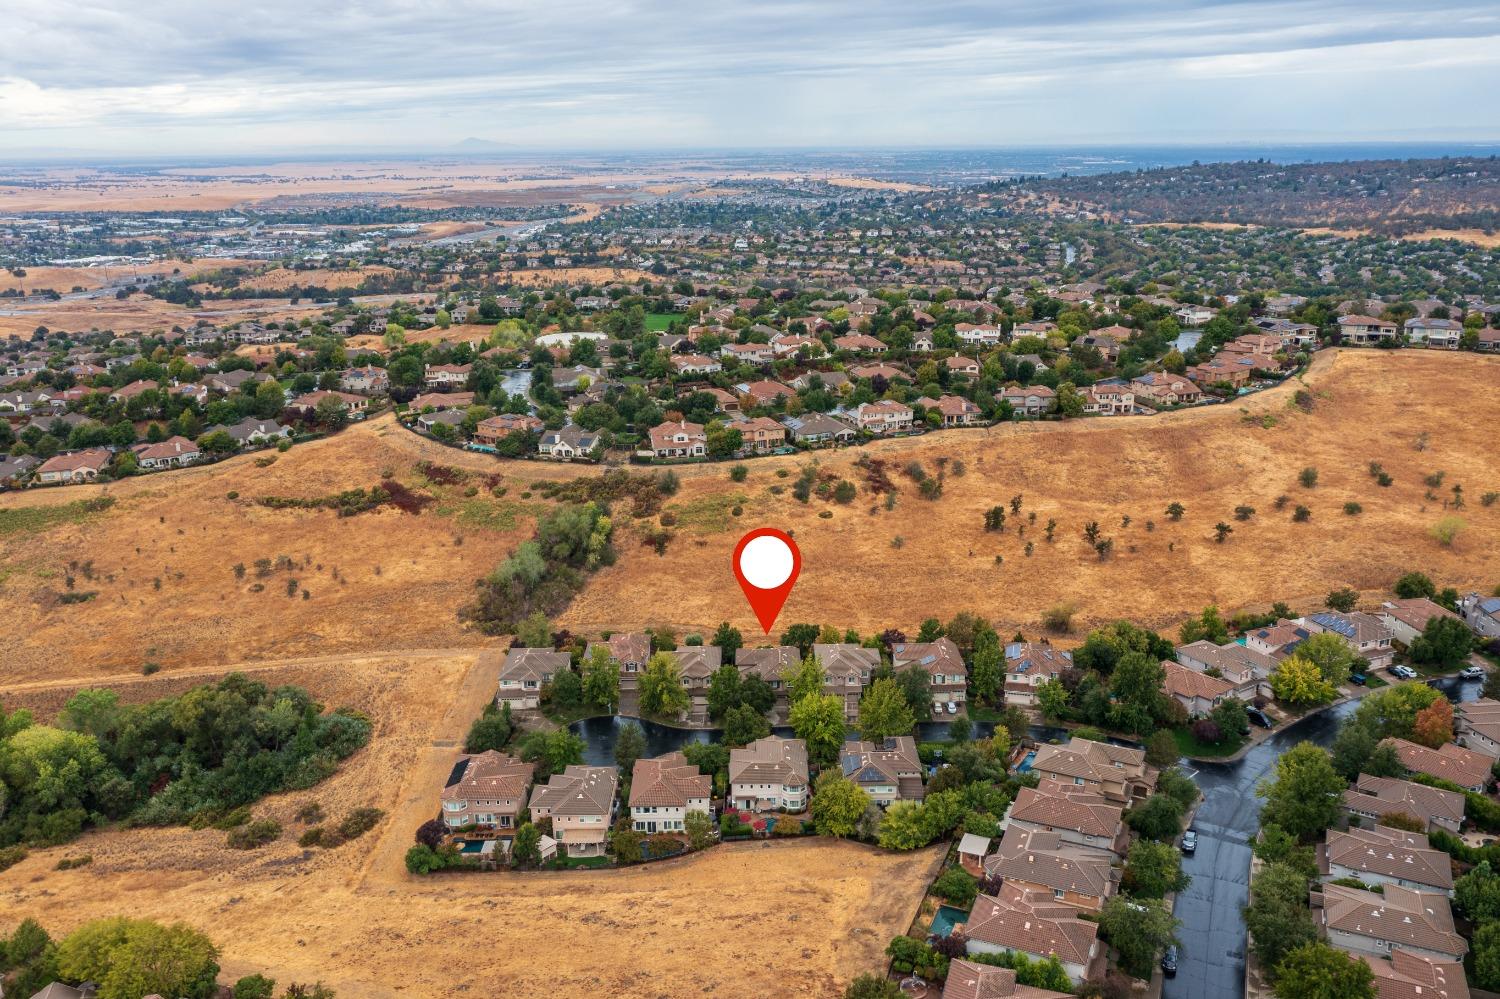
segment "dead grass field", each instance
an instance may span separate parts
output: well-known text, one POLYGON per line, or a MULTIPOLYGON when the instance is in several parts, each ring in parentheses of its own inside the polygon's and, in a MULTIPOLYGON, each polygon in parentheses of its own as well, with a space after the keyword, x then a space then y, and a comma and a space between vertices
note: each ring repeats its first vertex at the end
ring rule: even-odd
POLYGON ((637 268, 589 267, 557 268, 509 271, 495 277, 497 282, 532 287, 566 284, 597 284, 609 281, 648 282, 655 280, 654 276, 637 268))
POLYGON ((199 261, 188 265, 179 260, 161 260, 143 264, 117 265, 93 267, 38 266, 25 268, 26 277, 17 277, 8 270, 0 270, 0 291, 15 289, 31 292, 37 289, 51 289, 65 295, 77 288, 91 290, 119 283, 133 277, 154 274, 170 274, 176 270, 188 274, 205 269, 252 263, 247 261, 199 261))
POLYGON ((1318 396, 1313 414, 1291 408, 1292 384, 1245 401, 1165 416, 1103 419, 939 433, 912 440, 882 442, 862 450, 891 464, 900 492, 896 508, 887 512, 863 487, 854 451, 823 454, 819 467, 862 484, 851 505, 793 501, 789 490, 804 457, 750 461, 748 481, 733 484, 722 464, 682 472, 682 489, 672 504, 682 523, 664 558, 628 542, 617 565, 600 573, 562 617, 563 626, 588 633, 657 623, 686 632, 710 629, 726 617, 749 636, 761 634, 728 570, 731 552, 742 531, 768 523, 796 533, 804 569, 780 622, 812 621, 868 631, 894 626, 913 631, 922 618, 970 609, 994 618, 1003 633, 1036 633, 1044 610, 1068 602, 1079 609, 1075 632, 1121 616, 1167 630, 1211 601, 1232 610, 1283 599, 1299 607, 1320 607, 1328 590, 1349 584, 1373 599, 1411 568, 1421 569, 1447 584, 1491 588, 1500 582, 1500 505, 1481 507, 1481 493, 1500 490, 1500 455, 1479 429, 1500 421, 1500 359, 1433 352, 1348 351, 1322 353, 1307 379, 1318 396), (1423 476, 1445 470, 1442 495, 1459 482, 1467 495, 1466 528, 1451 550, 1440 547, 1427 532, 1443 514, 1441 503, 1424 500, 1423 476), (965 462, 966 475, 948 474, 941 500, 925 501, 900 470, 914 458, 936 475, 938 457, 965 462), (982 531, 983 510, 1019 495, 1038 519, 1021 538, 1013 516, 1003 534, 982 531), (1098 521, 1116 553, 1102 564, 1081 535, 1087 522, 1098 521), (1383 462, 1396 484, 1380 489, 1366 472, 1369 461, 1383 462), (1307 465, 1320 470, 1317 488, 1303 489, 1297 477, 1307 465), (1213 541, 1213 526, 1222 519, 1235 529, 1225 545, 1213 541), (1163 510, 1175 500, 1188 508, 1182 522, 1170 522, 1163 510), (1313 511, 1309 523, 1292 523, 1292 508, 1302 502, 1313 511), (1249 522, 1235 522, 1233 510, 1243 503, 1258 511, 1249 522), (1270 430, 1246 421, 1245 412, 1276 418, 1270 430), (1058 521, 1055 544, 1042 538, 1047 519, 1058 521), (1363 504, 1358 517, 1341 512, 1346 500, 1363 504), (1412 446, 1422 430, 1431 434, 1425 452, 1412 446), (1279 512, 1273 502, 1284 493, 1291 502, 1279 512), (728 515, 737 497, 744 515, 728 515))
POLYGON ((284 291, 294 285, 303 287, 318 286, 333 289, 353 288, 358 286, 368 277, 374 275, 387 275, 395 273, 393 269, 385 266, 366 266, 355 269, 322 269, 296 270, 279 267, 242 281, 242 286, 262 290, 284 291))
MULTIPOLYGON (((255 852, 229 850, 220 831, 174 828, 97 833, 64 847, 38 851, 8 872, 0 891, 5 922, 36 914, 56 934, 94 917, 122 913, 190 922, 220 943, 224 978, 262 971, 283 982, 322 980, 343 995, 364 997, 494 995, 497 981, 508 995, 689 997, 711 992, 722 995, 829 996, 857 973, 880 965, 883 943, 906 928, 941 856, 935 849, 903 856, 825 841, 732 845, 666 864, 618 871, 414 878, 400 864, 415 827, 435 811, 435 790, 451 764, 455 744, 494 686, 472 653, 427 650, 417 655, 345 656, 251 668, 261 682, 303 684, 330 705, 349 704, 367 712, 376 722, 373 741, 319 788, 269 798, 255 812, 283 822, 283 838, 255 852), (330 852, 297 848, 297 809, 314 800, 335 820, 353 808, 372 805, 387 810, 387 822, 364 837, 330 852), (91 865, 62 873, 53 869, 58 858, 88 853, 91 865), (775 940, 777 960, 765 960, 767 939, 775 940)), ((119 684, 124 697, 138 701, 180 689, 184 679, 135 679, 119 684)), ((7 701, 55 711, 62 689, 8 694, 7 701)))

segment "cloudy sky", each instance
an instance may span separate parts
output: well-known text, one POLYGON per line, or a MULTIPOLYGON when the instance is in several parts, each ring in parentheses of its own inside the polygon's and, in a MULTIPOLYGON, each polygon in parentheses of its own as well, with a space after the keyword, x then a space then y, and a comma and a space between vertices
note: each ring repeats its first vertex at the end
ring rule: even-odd
POLYGON ((1298 2, 1214 2, 1210 0, 768 0, 733 3, 699 0, 29 0, 9 0, 0 32, 0 154, 47 151, 211 153, 397 147, 442 151, 468 136, 535 149, 889 146, 1496 139, 1500 134, 1500 5, 1493 0, 1306 0, 1298 2))

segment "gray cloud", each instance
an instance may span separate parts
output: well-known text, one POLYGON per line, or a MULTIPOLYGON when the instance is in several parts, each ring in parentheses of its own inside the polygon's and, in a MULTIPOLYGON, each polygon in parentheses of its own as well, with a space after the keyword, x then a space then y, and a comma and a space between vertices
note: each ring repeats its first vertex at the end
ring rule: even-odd
POLYGON ((1488 139, 1500 133, 1500 11, 1491 0, 1358 0, 1063 2, 911 0, 739 3, 679 0, 463 0, 437 4, 406 0, 250 0, 237 4, 183 0, 19 0, 0 35, 0 152, 57 145, 122 151, 287 149, 301 145, 440 146, 470 135, 537 147, 995 144, 1014 143, 1426 136, 1436 127, 1488 139))

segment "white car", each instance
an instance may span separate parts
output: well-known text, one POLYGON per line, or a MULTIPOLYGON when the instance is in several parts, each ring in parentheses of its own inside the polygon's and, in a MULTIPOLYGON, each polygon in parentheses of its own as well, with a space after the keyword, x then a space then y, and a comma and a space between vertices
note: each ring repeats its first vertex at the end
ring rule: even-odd
POLYGON ((956 715, 958 708, 957 702, 949 701, 946 708, 948 715, 956 715))
POLYGON ((1460 675, 1466 679, 1483 679, 1486 675, 1486 671, 1483 667, 1476 665, 1472 665, 1462 670, 1460 675))
POLYGON ((1395 665, 1390 668, 1390 672, 1398 678, 1409 680, 1418 678, 1418 673, 1410 667, 1402 665, 1395 665))

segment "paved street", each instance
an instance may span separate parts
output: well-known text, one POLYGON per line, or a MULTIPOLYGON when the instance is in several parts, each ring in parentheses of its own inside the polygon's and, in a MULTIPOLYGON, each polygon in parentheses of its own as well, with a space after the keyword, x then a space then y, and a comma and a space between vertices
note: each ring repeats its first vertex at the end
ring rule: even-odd
MULTIPOLYGON (((1246 934, 1241 911, 1247 902, 1251 842, 1256 833, 1261 802, 1255 795, 1256 784, 1270 771, 1281 752, 1305 740, 1328 746, 1337 733, 1339 722, 1358 708, 1357 699, 1298 723, 1251 749, 1244 758, 1230 764, 1190 764, 1198 771, 1194 778, 1206 796, 1193 824, 1200 837, 1195 855, 1184 858, 1184 870, 1193 878, 1189 888, 1177 897, 1175 913, 1181 922, 1179 968, 1176 978, 1165 981, 1163 996, 1169 999, 1243 996, 1246 934)), ((1482 682, 1447 679, 1438 684, 1453 701, 1478 699, 1482 682)))

